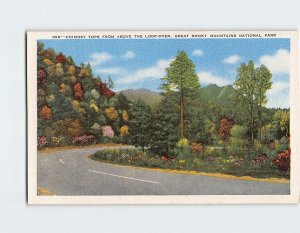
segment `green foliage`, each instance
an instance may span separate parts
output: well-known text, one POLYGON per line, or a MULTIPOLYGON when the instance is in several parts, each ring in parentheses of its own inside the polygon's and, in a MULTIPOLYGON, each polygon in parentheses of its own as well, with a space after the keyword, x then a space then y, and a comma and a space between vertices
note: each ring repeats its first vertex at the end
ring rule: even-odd
POLYGON ((171 97, 174 99, 180 110, 180 137, 184 138, 185 123, 184 120, 185 114, 185 110, 188 100, 187 98, 190 97, 198 91, 200 87, 199 79, 195 70, 195 66, 193 62, 188 58, 187 54, 183 51, 179 51, 174 59, 166 70, 166 77, 162 78, 163 84, 161 85, 161 89, 164 93, 165 96, 171 97))
POLYGON ((148 146, 150 142, 151 128, 151 107, 141 100, 136 100, 138 101, 133 102, 132 109, 132 116, 130 121, 130 125, 132 138, 134 145, 141 146, 144 151, 144 147, 148 146))

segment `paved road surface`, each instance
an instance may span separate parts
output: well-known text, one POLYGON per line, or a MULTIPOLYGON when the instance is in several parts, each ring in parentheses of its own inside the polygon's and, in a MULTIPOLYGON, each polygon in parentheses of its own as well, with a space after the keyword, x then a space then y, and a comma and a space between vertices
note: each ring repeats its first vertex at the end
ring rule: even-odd
POLYGON ((44 188, 58 195, 155 195, 220 195, 224 194, 229 195, 241 194, 262 195, 279 195, 289 194, 289 184, 280 184, 257 181, 249 181, 234 179, 228 179, 205 176, 168 173, 158 171, 137 169, 128 167, 117 166, 92 160, 86 157, 100 149, 98 148, 83 148, 85 149, 68 150, 45 153, 38 153, 38 187, 44 188))

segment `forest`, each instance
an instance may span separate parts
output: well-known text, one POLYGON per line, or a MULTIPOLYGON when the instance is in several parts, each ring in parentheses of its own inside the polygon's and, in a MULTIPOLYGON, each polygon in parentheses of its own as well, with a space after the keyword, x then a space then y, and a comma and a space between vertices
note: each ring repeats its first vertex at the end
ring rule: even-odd
POLYGON ((113 92, 114 86, 113 78, 109 77, 107 79, 94 75, 90 64, 76 64, 71 57, 44 46, 40 41, 37 47, 37 101, 38 131, 37 146, 40 151, 45 148, 69 146, 86 146, 96 144, 114 144, 133 145, 134 149, 109 149, 96 152, 91 159, 112 163, 155 168, 184 170, 264 177, 280 177, 289 178, 291 152, 290 147, 290 109, 267 108, 267 92, 272 86, 270 69, 263 65, 257 67, 251 60, 246 63, 241 63, 236 72, 235 82, 231 85, 220 87, 215 84, 201 87, 201 77, 197 76, 195 66, 184 51, 179 51, 165 71, 165 76, 161 78, 161 86, 156 98, 149 97, 146 90, 141 92, 137 98, 131 98, 124 92, 113 92))

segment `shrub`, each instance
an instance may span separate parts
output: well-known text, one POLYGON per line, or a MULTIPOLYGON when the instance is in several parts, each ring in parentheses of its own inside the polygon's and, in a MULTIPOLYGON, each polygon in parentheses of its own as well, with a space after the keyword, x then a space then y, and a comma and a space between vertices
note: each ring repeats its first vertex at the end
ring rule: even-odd
POLYGON ((264 153, 260 154, 259 154, 257 158, 255 158, 251 161, 251 165, 255 165, 262 166, 260 165, 266 164, 267 160, 268 160, 268 156, 264 153))
POLYGON ((46 136, 42 135, 43 136, 38 136, 37 142, 38 140, 38 146, 41 147, 47 144, 47 140, 46 136))
POLYGON ((290 170, 290 163, 291 155, 291 151, 290 149, 286 149, 285 151, 278 153, 277 157, 272 161, 272 165, 278 167, 276 168, 280 171, 286 172, 290 170))
POLYGON ((190 144, 189 143, 188 139, 184 138, 181 138, 176 145, 177 145, 177 147, 181 148, 186 147, 190 144))
POLYGON ((192 147, 191 148, 192 154, 197 154, 195 153, 203 154, 204 152, 204 148, 202 144, 200 143, 192 143, 192 147))
POLYGON ((82 134, 82 135, 74 137, 72 143, 75 144, 83 145, 93 142, 95 138, 94 135, 90 134, 82 134))

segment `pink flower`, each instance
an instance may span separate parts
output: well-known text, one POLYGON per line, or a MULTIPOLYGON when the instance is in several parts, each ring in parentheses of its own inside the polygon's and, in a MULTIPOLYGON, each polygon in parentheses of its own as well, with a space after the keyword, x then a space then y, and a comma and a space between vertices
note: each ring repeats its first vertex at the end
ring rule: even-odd
POLYGON ((46 136, 39 136, 38 139, 38 144, 41 146, 45 145, 47 143, 47 139, 46 136))
POLYGON ((102 128, 102 132, 103 136, 110 138, 113 138, 114 136, 114 132, 112 128, 110 127, 112 126, 105 126, 103 127, 102 128))

